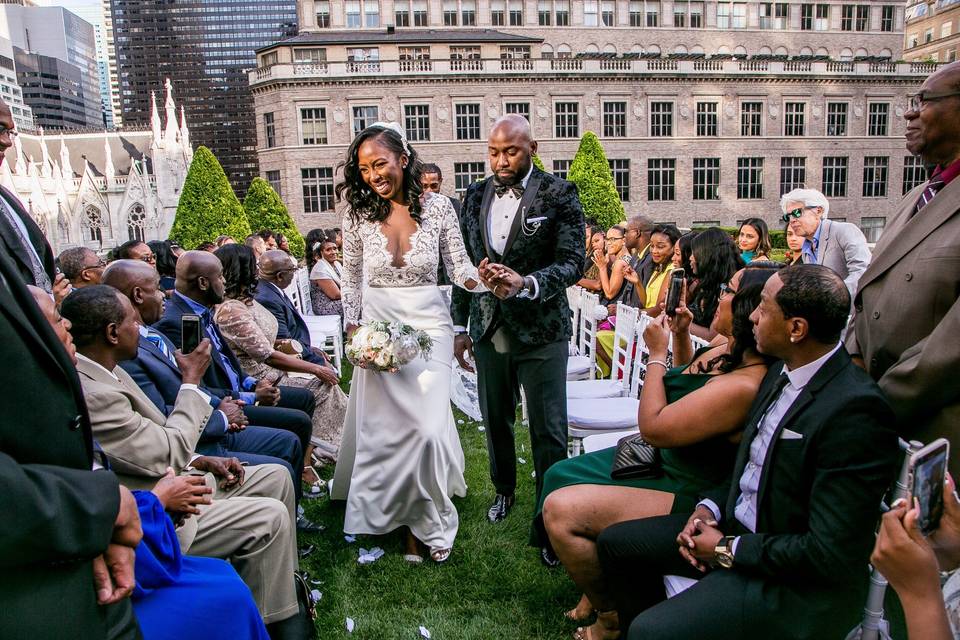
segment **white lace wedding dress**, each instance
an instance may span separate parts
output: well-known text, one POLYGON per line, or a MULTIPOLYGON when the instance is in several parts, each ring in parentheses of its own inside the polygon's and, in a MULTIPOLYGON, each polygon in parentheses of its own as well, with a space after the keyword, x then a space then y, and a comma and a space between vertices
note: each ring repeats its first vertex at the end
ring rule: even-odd
POLYGON ((331 494, 332 499, 347 499, 344 532, 351 534, 383 534, 405 525, 425 544, 433 549, 452 548, 458 528, 458 515, 450 497, 465 495, 464 457, 450 406, 451 363, 453 358, 453 328, 448 308, 436 282, 440 257, 452 281, 465 289, 469 278, 482 290, 478 275, 465 250, 456 213, 447 197, 430 195, 425 201, 419 226, 410 239, 410 247, 400 267, 394 267, 380 223, 344 221, 342 296, 345 323, 361 324, 372 320, 399 321, 427 332, 434 341, 430 359, 417 358, 393 374, 354 368, 344 432, 331 494))

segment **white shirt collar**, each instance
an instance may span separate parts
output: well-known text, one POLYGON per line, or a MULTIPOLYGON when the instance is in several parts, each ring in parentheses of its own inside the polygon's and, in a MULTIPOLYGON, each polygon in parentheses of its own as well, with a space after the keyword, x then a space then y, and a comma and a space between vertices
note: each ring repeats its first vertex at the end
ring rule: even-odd
POLYGON ((77 356, 79 360, 86 362, 98 368, 108 374, 112 378, 118 382, 120 382, 119 377, 111 371, 107 370, 104 366, 97 362, 87 357, 83 354, 77 351, 77 356))
POLYGON ((529 169, 526 175, 521 182, 521 184, 525 189, 532 174, 533 168, 534 170, 534 165, 531 157, 531 164, 529 169))
POLYGON ((792 370, 791 371, 785 363, 783 366, 783 373, 786 374, 791 385, 795 388, 800 389, 804 388, 819 370, 841 347, 843 343, 838 343, 833 349, 823 356, 811 362, 792 370))

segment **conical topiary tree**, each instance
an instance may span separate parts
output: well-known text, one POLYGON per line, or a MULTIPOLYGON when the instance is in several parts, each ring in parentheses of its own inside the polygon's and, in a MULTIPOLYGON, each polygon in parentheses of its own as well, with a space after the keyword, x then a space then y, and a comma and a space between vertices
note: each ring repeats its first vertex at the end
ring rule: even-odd
POLYGON ((265 229, 269 229, 275 233, 282 233, 287 239, 291 253, 298 258, 303 258, 305 250, 305 241, 295 225, 280 197, 266 180, 256 176, 251 183, 243 203, 244 208, 250 228, 255 232, 265 229))
POLYGON ((536 153, 532 157, 533 163, 536 167, 542 171, 546 172, 546 169, 542 161, 536 153))
POLYGON ((571 165, 567 179, 577 185, 579 198, 582 206, 585 218, 595 220, 602 228, 606 229, 625 220, 624 208, 617 191, 605 153, 595 133, 587 131, 583 136, 577 152, 571 165))
POLYGON ((200 146, 195 153, 182 189, 174 222, 169 237, 185 248, 192 249, 204 242, 214 242, 219 235, 229 235, 241 243, 251 232, 244 210, 231 187, 219 162, 208 148, 200 146))

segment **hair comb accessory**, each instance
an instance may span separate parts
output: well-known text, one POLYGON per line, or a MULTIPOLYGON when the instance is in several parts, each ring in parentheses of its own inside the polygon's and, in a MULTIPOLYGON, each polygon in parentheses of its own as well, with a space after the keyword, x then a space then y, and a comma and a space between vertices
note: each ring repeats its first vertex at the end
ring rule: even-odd
POLYGON ((408 155, 413 153, 406 136, 405 131, 398 122, 382 122, 378 121, 369 126, 392 130, 400 136, 404 148, 408 155))

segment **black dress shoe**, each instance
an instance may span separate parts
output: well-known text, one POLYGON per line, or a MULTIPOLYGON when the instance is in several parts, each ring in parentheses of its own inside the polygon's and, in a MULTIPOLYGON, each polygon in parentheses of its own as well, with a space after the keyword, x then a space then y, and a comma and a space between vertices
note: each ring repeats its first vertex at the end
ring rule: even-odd
POLYGON ((498 523, 505 519, 513 505, 515 500, 513 495, 508 496, 498 493, 488 511, 487 518, 492 523, 498 523))
POLYGON ((540 558, 542 563, 549 568, 555 568, 560 566, 561 562, 551 547, 547 546, 543 546, 540 550, 540 558))
POLYGON ((323 525, 312 522, 303 515, 299 515, 297 518, 296 525, 297 532, 304 533, 318 533, 326 529, 323 525))

